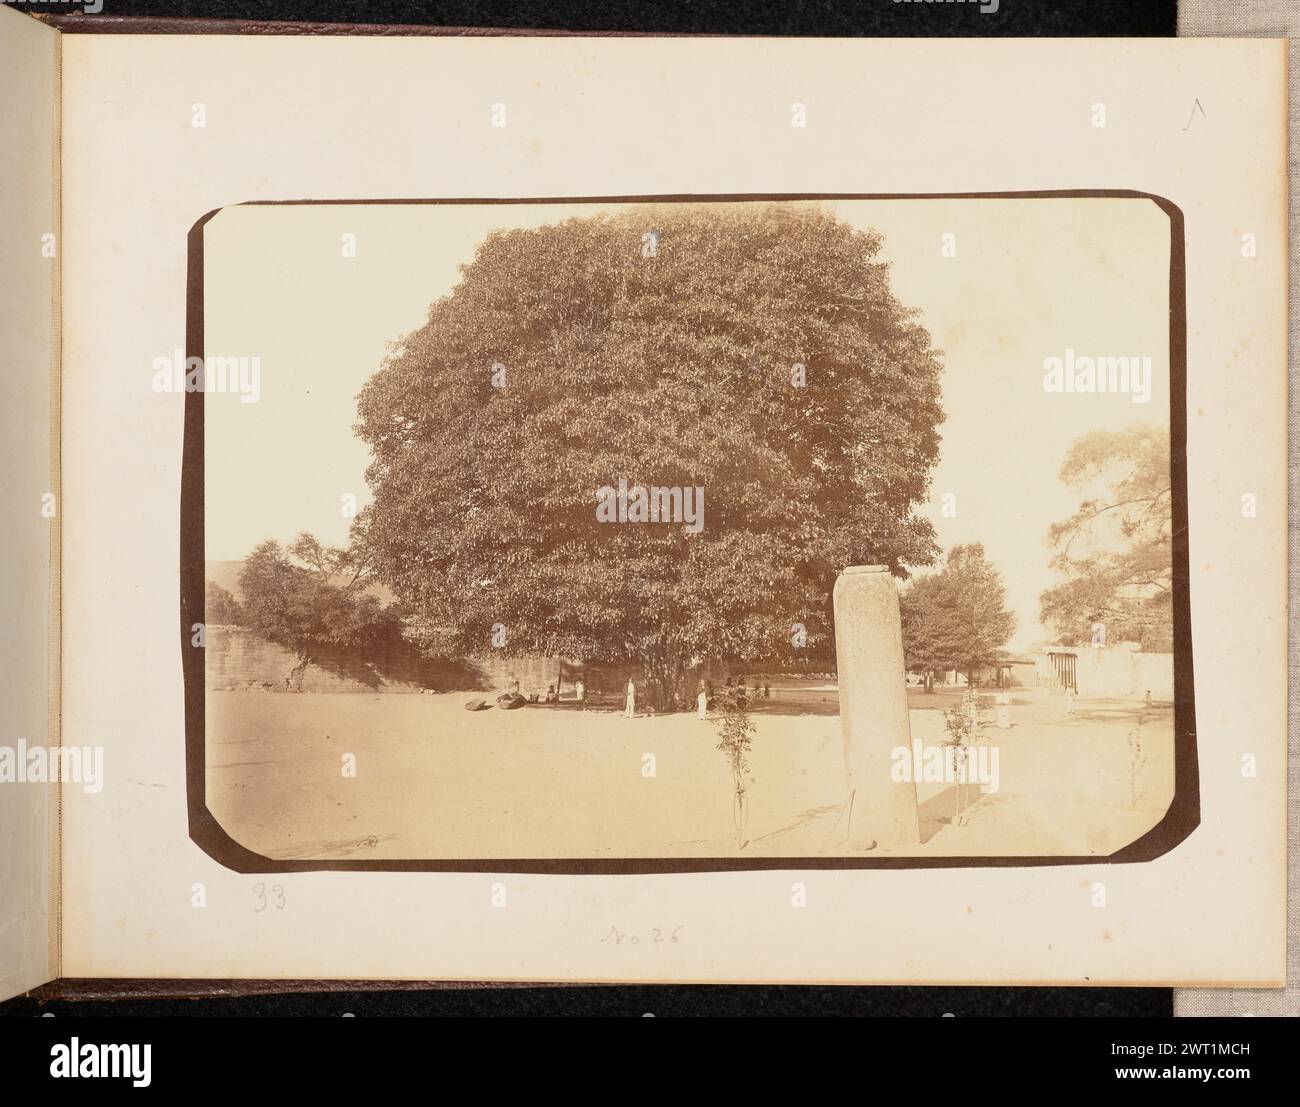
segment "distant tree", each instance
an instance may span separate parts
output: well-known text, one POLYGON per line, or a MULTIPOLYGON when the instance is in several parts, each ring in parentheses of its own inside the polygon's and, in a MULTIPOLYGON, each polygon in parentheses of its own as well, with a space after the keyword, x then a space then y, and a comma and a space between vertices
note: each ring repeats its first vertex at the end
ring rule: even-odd
POLYGON ((924 672, 928 679, 935 670, 953 669, 965 672, 970 683, 979 668, 997 663, 1016 625, 1015 616, 1005 608, 1005 590, 999 573, 987 560, 981 543, 952 546, 941 572, 915 580, 902 596, 902 607, 905 665, 909 670, 924 672))
POLYGON ((432 305, 427 323, 402 341, 360 394, 358 432, 373 451, 368 478, 374 497, 365 519, 379 575, 416 619, 463 657, 497 646, 506 654, 543 654, 643 664, 658 708, 680 706, 682 672, 693 660, 770 658, 791 654, 792 627, 802 624, 812 652, 832 642, 831 588, 838 573, 849 564, 928 565, 937 553, 931 524, 916 514, 937 457, 941 362, 928 333, 892 293, 880 235, 855 229, 814 205, 700 204, 631 207, 623 212, 489 235, 453 292, 432 305), (631 485, 705 489, 703 526, 601 523, 596 516, 597 489, 631 485))
POLYGON ((952 618, 955 627, 957 667, 963 669, 972 682, 976 669, 995 663, 1005 655, 1003 649, 1016 627, 1016 617, 1005 607, 1005 591, 1000 574, 986 559, 982 544, 955 545, 950 551, 943 574, 954 598, 952 618))
POLYGON ((906 671, 924 675, 926 692, 933 689, 934 672, 955 668, 955 637, 949 621, 949 612, 944 603, 946 593, 944 583, 937 574, 913 579, 901 596, 900 609, 906 671))
POLYGON ((398 624, 393 611, 365 590, 368 570, 355 551, 326 547, 310 534, 303 534, 286 549, 273 540, 260 544, 245 561, 239 575, 245 625, 267 639, 294 652, 296 663, 284 681, 288 687, 298 689, 308 665, 333 649, 359 648, 378 643, 385 636, 395 633, 398 624))
POLYGON ((1062 643, 1073 645, 1134 640, 1145 649, 1169 651, 1172 647, 1172 541, 1170 443, 1168 431, 1138 424, 1123 431, 1095 431, 1077 440, 1067 453, 1060 475, 1062 481, 1085 496, 1074 515, 1050 528, 1048 539, 1054 551, 1050 566, 1067 579, 1043 593, 1040 600, 1041 621, 1053 629, 1062 643))
POLYGON ((231 592, 214 581, 208 581, 206 585, 204 617, 206 625, 242 625, 245 617, 241 605, 231 592))

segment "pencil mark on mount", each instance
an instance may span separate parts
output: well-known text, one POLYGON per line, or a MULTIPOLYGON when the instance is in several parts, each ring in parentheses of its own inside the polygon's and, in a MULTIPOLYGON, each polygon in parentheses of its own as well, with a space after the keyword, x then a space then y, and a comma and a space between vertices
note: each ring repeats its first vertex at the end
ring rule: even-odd
POLYGON ((1198 111, 1205 118, 1205 113, 1200 103, 1199 99, 1196 99, 1187 123, 1182 130, 1187 131, 1190 127, 1198 111))
POLYGON ((375 849, 384 840, 374 834, 363 838, 353 839, 315 841, 295 845, 276 852, 276 858, 289 860, 302 857, 331 856, 347 857, 360 851, 375 849))

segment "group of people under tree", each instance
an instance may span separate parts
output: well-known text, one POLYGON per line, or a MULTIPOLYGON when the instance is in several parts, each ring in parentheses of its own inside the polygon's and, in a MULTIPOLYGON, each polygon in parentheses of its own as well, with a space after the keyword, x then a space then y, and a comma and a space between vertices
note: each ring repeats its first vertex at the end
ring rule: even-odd
MULTIPOLYGON (((711 679, 702 678, 698 679, 695 699, 697 716, 701 720, 705 720, 710 709, 720 705, 747 706, 760 697, 770 699, 771 691, 769 682, 749 684, 748 677, 742 674, 739 678, 727 677, 720 693, 711 679)), ((548 684, 545 693, 533 692, 525 696, 520 692, 520 679, 512 677, 505 692, 499 698, 523 703, 559 705, 560 697, 555 683, 548 684)), ((635 718, 638 690, 635 675, 629 675, 625 688, 623 714, 625 718, 635 718)), ((574 683, 574 703, 581 710, 587 710, 589 702, 585 677, 579 676, 574 683)))

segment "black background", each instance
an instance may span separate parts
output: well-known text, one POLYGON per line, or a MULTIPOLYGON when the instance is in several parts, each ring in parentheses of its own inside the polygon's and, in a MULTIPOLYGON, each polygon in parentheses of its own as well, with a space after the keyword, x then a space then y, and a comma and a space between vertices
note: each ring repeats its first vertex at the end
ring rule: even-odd
MULTIPOLYGON (((104 12, 89 19, 122 16, 329 22, 657 33, 835 36, 1173 36, 1176 22, 1176 0, 1001 0, 997 13, 981 14, 978 3, 898 2, 891 0, 789 0, 770 4, 749 0, 680 0, 670 3, 649 0, 477 0, 399 3, 388 0, 365 2, 281 0, 104 0, 104 12)), ((31 3, 31 9, 52 13, 80 10, 69 3, 31 3)))

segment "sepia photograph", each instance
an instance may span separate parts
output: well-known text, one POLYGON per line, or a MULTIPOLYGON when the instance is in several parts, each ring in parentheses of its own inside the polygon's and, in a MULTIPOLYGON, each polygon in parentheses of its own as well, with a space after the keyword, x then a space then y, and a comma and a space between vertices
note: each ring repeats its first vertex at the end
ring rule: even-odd
POLYGON ((590 4, 570 22, 553 7, 131 14, 130 1, 0 4, 8 737, 0 740, 0 1011, 33 1026, 23 1065, 44 1081, 170 1084, 204 1070, 170 1040, 205 1042, 219 1070, 258 1062, 265 1035, 114 1032, 90 1042, 66 1017, 166 1014, 327 1016, 354 1055, 372 1015, 1020 1017, 1060 1056, 1047 1017, 1087 1015, 1080 1079, 1205 1081, 1259 1076, 1237 1017, 1294 1011, 1288 42, 1275 18, 1149 0, 1132 14, 1055 4, 880 2, 682 15, 590 4), (1142 1029, 1172 1015, 1234 1015, 1221 1034, 1142 1029))
POLYGON ((561 860, 615 872, 624 860, 762 867, 796 858, 871 865, 1151 858, 1174 846, 1197 822, 1189 643, 1180 640, 1177 556, 1179 351, 1171 340, 1181 247, 1173 206, 1142 194, 1070 194, 895 198, 679 198, 590 202, 246 204, 211 212, 191 233, 191 308, 202 320, 201 348, 157 359, 155 388, 184 390, 201 417, 201 440, 187 440, 187 481, 202 481, 201 516, 182 520, 202 610, 201 741, 190 771, 223 838, 275 865, 561 860))

